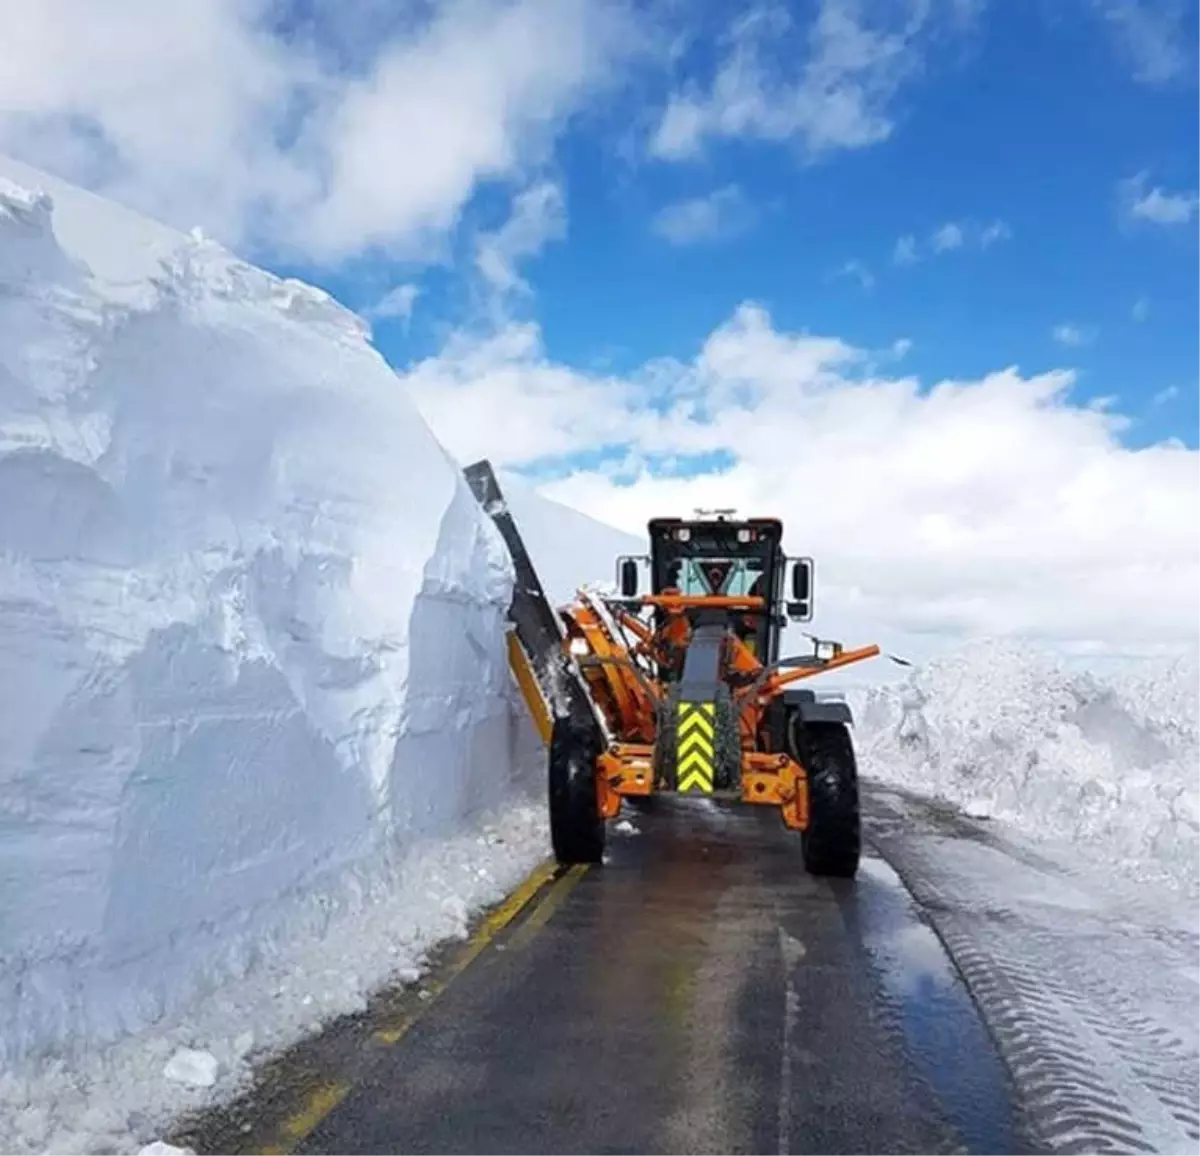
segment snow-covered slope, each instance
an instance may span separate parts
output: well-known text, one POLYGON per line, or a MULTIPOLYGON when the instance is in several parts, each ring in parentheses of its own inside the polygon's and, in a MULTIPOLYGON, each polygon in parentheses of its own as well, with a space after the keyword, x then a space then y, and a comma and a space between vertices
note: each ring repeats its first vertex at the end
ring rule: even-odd
MULTIPOLYGON (((255 270, 199 237, 186 237, 0 157, 0 716, 0 1072, 0 1146, 8 1151, 114 1142, 130 1124, 109 1115, 87 1141, 53 1133, 54 1115, 25 1105, 30 1073, 80 1108, 79 1084, 117 1078, 123 1052, 96 1046, 152 1029, 159 1044, 190 1042, 218 1053, 226 1072, 249 1047, 281 1042, 324 1013, 349 1009, 392 968, 411 965, 434 937, 460 932, 471 909, 498 898, 545 850, 539 769, 514 757, 523 733, 505 664, 503 634, 512 573, 503 542, 353 316, 320 291, 255 270), (354 945, 356 968, 313 972, 354 945), (44 1056, 72 1057, 66 1068, 38 1069, 44 1056), (506 841, 479 824, 507 820, 506 841), (259 1035, 234 1043, 249 1021, 259 1035)), ((554 506, 544 549, 569 532, 572 514, 554 506)), ((160 1083, 165 1056, 142 1048, 160 1083)), ((537 538, 537 497, 523 516, 537 538)))
POLYGON ((648 540, 630 535, 540 495, 527 482, 502 474, 500 481, 508 507, 514 518, 549 599, 559 605, 570 602, 581 583, 611 585, 615 582, 617 558, 623 554, 645 554, 648 550, 648 540))
POLYGON ((858 721, 858 737, 865 773, 954 801, 974 814, 1007 821, 1036 836, 1073 845, 1105 866, 1169 884, 1185 895, 1195 895, 1200 864, 1200 745, 1197 721, 1200 684, 1196 659, 1148 660, 1100 675, 1071 669, 1051 655, 1008 641, 979 641, 927 664, 899 687, 881 687, 850 695, 858 721))

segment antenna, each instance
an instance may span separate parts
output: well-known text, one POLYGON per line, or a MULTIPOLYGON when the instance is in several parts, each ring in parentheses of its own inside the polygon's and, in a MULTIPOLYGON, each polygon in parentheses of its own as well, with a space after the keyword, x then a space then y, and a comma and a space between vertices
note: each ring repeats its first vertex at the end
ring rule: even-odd
POLYGON ((736 513, 736 508, 720 508, 708 509, 696 507, 694 512, 697 519, 704 519, 714 516, 719 520, 725 520, 729 517, 733 517, 736 513))

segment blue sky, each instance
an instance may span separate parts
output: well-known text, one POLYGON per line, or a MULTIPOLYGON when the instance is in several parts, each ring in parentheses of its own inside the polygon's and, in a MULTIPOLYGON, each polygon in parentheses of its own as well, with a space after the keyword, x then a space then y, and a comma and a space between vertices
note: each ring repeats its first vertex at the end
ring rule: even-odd
MULTIPOLYGON (((627 372, 654 356, 688 358, 741 299, 762 301, 781 327, 833 334, 871 349, 911 340, 903 368, 929 383, 944 376, 972 376, 1015 363, 1025 372, 1078 367, 1077 399, 1113 396, 1135 423, 1123 436, 1134 445, 1172 435, 1197 445, 1197 256, 1195 215, 1181 225, 1131 219, 1121 184, 1144 172, 1143 188, 1188 193, 1196 188, 1197 95, 1193 65, 1154 83, 1141 78, 1116 29, 1084 1, 1052 6, 1015 0, 983 8, 970 30, 946 32, 887 108, 895 126, 885 141, 810 157, 793 142, 733 137, 707 141, 700 155, 682 160, 651 157, 627 127, 665 100, 668 78, 654 75, 603 103, 559 138, 549 169, 561 186, 569 220, 565 234, 521 265, 549 356, 577 366, 627 372), (670 204, 735 188, 728 227, 689 243, 672 243, 654 230, 655 216, 670 204), (958 248, 933 253, 928 239, 945 224, 967 222, 978 231, 1002 221, 1005 235, 983 249, 970 237, 958 248), (909 265, 892 259, 899 238, 915 236, 922 257, 909 265), (1065 344, 1053 334, 1069 325, 1080 344, 1065 344), (870 279, 844 271, 853 261, 870 279)), ((314 272, 349 300, 366 302, 380 284, 409 279, 422 288, 409 323, 377 321, 377 343, 398 367, 435 351, 450 326, 469 318, 470 237, 503 219, 506 189, 483 186, 464 208, 455 264, 422 271, 377 266, 351 280, 314 272)), ((675 87, 710 81, 719 50, 706 38, 691 46, 669 81, 675 87)), ((1185 49, 1197 40, 1195 11, 1177 26, 1185 49)), ((790 8, 801 27, 812 6, 797 3, 790 8)))
POLYGON ((0 150, 185 230, 198 226, 249 260, 320 284, 364 318, 416 409, 451 454, 536 479, 543 493, 634 533, 653 515, 728 505, 784 517, 790 547, 818 557, 824 613, 872 637, 1021 633, 1090 652, 1195 645, 1199 548, 1197 10, 1195 0, 421 0, 200 0, 191 3, 58 1, 26 6, 5 27, 8 68, 0 73, 0 150))

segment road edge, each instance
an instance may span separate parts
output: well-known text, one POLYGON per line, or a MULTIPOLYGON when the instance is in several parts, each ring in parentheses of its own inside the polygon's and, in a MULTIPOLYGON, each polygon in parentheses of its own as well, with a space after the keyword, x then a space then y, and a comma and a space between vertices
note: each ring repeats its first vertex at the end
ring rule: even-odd
POLYGON ((376 1050, 396 1045, 485 950, 539 898, 553 893, 553 885, 569 873, 551 857, 543 858, 502 900, 477 914, 465 939, 448 939, 434 945, 418 980, 386 984, 373 994, 366 1012, 335 1017, 321 1028, 257 1064, 249 1086, 228 1101, 187 1113, 175 1120, 164 1137, 169 1144, 196 1152, 278 1154, 293 1152, 347 1096, 376 1050))

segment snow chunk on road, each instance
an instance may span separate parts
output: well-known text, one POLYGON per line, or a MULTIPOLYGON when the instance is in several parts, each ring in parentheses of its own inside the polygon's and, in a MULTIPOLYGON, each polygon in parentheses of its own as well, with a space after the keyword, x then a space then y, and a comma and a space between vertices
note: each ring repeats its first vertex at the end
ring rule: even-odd
POLYGON ((1052 656, 1012 642, 989 641, 972 644, 927 664, 899 686, 852 693, 864 774, 948 799, 975 815, 1013 823, 1030 833, 1075 844, 1108 865, 1120 866, 1142 878, 1162 880, 1189 893, 1196 893, 1200 844, 1197 767, 1200 760, 1197 719, 1200 685, 1195 658, 1146 661, 1103 675, 1072 670, 1052 656))
POLYGON ((219 1069, 219 1062, 210 1052, 186 1048, 182 1048, 175 1052, 164 1068, 164 1076, 171 1081, 193 1087, 206 1088, 215 1085, 219 1069))

